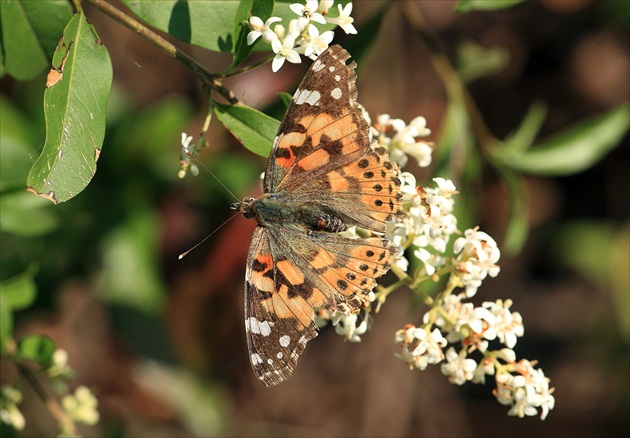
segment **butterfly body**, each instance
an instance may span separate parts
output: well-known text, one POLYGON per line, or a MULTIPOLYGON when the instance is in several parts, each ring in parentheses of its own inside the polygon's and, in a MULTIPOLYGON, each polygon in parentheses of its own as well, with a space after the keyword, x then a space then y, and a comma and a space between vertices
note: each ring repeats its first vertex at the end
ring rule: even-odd
POLYGON ((402 215, 400 184, 385 149, 370 141, 368 124, 356 99, 354 64, 346 65, 349 54, 339 46, 330 46, 314 63, 295 94, 272 147, 263 184, 265 193, 257 198, 248 198, 232 206, 247 218, 254 218, 259 223, 253 234, 248 256, 245 286, 246 331, 251 364, 257 377, 267 386, 276 385, 290 376, 307 342, 317 335, 313 308, 327 308, 331 313, 356 311, 369 303, 369 296, 378 278, 386 272, 397 253, 397 246, 383 237, 352 238, 337 234, 353 226, 383 234, 388 222, 402 215))

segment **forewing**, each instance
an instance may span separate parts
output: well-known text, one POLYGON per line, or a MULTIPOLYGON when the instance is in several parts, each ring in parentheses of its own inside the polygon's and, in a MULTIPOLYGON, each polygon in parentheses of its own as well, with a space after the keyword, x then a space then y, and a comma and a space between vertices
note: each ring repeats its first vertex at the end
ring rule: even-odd
POLYGON ((338 45, 333 45, 320 55, 312 65, 294 95, 274 142, 265 175, 264 186, 266 192, 277 192, 283 190, 292 190, 307 180, 313 178, 333 167, 338 167, 355 160, 369 149, 369 127, 356 100, 357 96, 355 67, 356 63, 344 64, 350 55, 338 45))

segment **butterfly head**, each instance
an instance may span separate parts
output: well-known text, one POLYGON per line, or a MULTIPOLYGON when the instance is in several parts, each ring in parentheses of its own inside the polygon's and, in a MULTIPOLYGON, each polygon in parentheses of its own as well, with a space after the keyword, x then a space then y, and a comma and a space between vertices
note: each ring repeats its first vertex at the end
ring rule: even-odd
POLYGON ((244 217, 249 219, 256 216, 256 208, 255 199, 251 197, 247 197, 240 201, 232 204, 230 208, 239 212, 243 214, 244 217))

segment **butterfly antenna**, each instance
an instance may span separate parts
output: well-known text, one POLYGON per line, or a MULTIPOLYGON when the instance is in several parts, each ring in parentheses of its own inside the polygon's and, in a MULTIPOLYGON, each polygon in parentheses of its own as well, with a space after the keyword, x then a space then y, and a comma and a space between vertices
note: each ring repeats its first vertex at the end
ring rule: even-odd
POLYGON ((238 213, 231 216, 199 242, 189 249, 178 256, 178 260, 180 260, 190 253, 192 251, 202 244, 215 233, 226 224, 237 216, 238 216, 238 213))
MULTIPOLYGON (((220 179, 203 163, 195 156, 188 152, 186 152, 187 155, 203 168, 230 194, 237 202, 240 202, 240 199, 236 197, 220 179)), ((205 238, 210 237, 209 235, 205 238)), ((204 241, 200 242, 201 243, 204 241)))

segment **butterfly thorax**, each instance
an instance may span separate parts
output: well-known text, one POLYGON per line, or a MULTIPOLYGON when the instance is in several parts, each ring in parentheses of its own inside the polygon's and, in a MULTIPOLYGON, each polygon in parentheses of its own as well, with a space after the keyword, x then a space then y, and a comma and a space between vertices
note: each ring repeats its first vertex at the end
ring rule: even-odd
POLYGON ((234 204, 233 208, 242 213, 245 218, 254 218, 262 226, 293 226, 308 230, 329 232, 333 233, 345 231, 347 226, 339 215, 333 211, 329 211, 316 203, 300 200, 295 200, 281 192, 282 193, 266 193, 257 198, 246 198, 242 201, 234 204))

